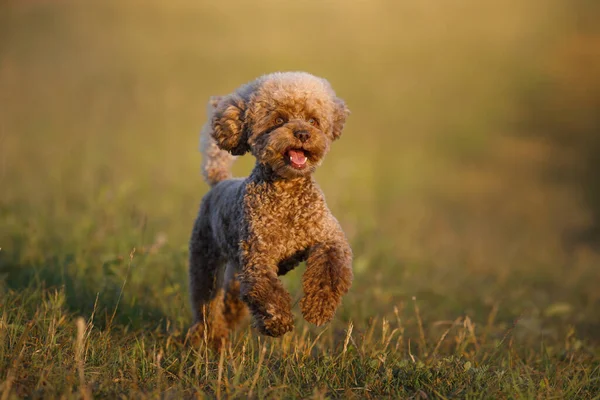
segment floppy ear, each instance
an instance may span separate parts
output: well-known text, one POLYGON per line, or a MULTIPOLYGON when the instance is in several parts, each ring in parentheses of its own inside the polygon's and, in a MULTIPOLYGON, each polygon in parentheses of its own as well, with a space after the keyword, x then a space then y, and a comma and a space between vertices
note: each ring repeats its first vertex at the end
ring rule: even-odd
POLYGON ((211 96, 209 99, 209 105, 212 112, 212 109, 216 109, 219 103, 223 98, 223 96, 211 96))
POLYGON ((234 155, 242 155, 250 150, 247 140, 247 136, 245 120, 246 103, 238 94, 232 94, 219 99, 211 122, 212 128, 212 137, 220 148, 234 155))
POLYGON ((334 107, 332 127, 332 132, 333 140, 337 139, 341 136, 342 132, 346 119, 350 113, 350 111, 343 100, 336 97, 334 100, 334 107))

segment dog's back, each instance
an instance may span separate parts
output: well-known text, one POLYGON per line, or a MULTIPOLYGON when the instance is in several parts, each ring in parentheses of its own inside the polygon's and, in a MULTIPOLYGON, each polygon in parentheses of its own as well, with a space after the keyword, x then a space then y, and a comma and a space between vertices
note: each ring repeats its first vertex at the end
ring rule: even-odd
POLYGON ((223 256, 230 259, 236 259, 239 252, 238 244, 240 227, 239 224, 242 219, 244 184, 245 180, 241 178, 223 180, 215 184, 209 192, 203 198, 199 216, 199 222, 205 225, 205 232, 211 235, 215 245, 223 256))

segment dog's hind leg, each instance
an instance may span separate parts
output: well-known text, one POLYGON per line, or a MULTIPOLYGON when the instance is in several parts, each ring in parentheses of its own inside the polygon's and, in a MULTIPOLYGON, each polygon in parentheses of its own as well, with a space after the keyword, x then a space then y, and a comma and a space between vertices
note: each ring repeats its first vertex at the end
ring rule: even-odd
POLYGON ((195 325, 191 330, 194 342, 198 343, 206 338, 213 347, 219 347, 222 339, 226 338, 228 331, 228 327, 223 314, 224 306, 224 293, 223 288, 224 260, 214 242, 205 218, 200 215, 195 223, 189 246, 189 273, 191 302, 195 325))
POLYGON ((241 299, 240 294, 240 283, 238 277, 238 269, 233 262, 228 262, 226 267, 224 288, 225 290, 223 315, 229 329, 234 329, 239 322, 249 313, 246 305, 241 299))

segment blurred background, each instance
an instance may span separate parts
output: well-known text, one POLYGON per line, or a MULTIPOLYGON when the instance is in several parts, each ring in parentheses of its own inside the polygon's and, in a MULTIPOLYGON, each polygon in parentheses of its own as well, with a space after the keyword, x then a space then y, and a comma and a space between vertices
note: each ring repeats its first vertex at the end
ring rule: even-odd
MULTIPOLYGON (((198 132, 205 121, 205 107, 209 96, 229 93, 241 84, 272 71, 302 70, 327 78, 352 111, 343 134, 316 175, 331 208, 347 232, 355 253, 355 284, 338 316, 342 320, 366 321, 375 315, 393 315, 393 307, 417 296, 426 322, 465 315, 484 323, 492 311, 503 322, 519 316, 532 331, 552 335, 570 323, 591 340, 600 337, 599 251, 600 235, 600 3, 594 0, 414 1, 258 1, 82 2, 31 0, 0 3, 0 290, 64 285, 68 304, 76 312, 90 312, 96 298, 107 308, 115 303, 124 279, 128 278, 118 317, 129 324, 168 319, 184 327, 192 321, 187 300, 187 241, 200 199, 207 190, 199 172, 198 132), (558 323, 548 329, 547 317, 558 323)), ((285 278, 294 298, 301 296, 298 271, 285 278)), ((236 175, 247 175, 254 161, 246 156, 235 164, 236 175)))

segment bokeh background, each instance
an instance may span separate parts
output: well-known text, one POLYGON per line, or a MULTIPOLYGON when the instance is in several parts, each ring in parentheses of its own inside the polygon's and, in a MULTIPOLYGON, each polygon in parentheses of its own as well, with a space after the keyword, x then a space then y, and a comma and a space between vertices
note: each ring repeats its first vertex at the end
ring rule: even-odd
MULTIPOLYGON (((416 1, 227 1, 172 1, 82 2, 29 0, 0 3, 0 286, 3 294, 35 287, 64 287, 67 307, 74 312, 88 316, 97 300, 99 309, 112 310, 119 300, 118 321, 135 326, 167 320, 182 330, 191 322, 187 290, 187 241, 200 199, 208 189, 199 173, 198 133, 205 120, 204 107, 210 95, 225 94, 263 73, 299 69, 327 78, 352 111, 344 133, 316 175, 331 208, 347 232, 355 253, 355 283, 337 317, 341 324, 353 319, 360 330, 372 317, 393 316, 394 308, 417 298, 425 325, 466 315, 484 326, 490 315, 506 329, 517 319, 525 335, 557 336, 571 325, 586 341, 600 338, 599 242, 600 238, 600 31, 598 2, 592 0, 416 1)), ((284 278, 295 300, 300 297, 300 270, 284 278)), ((254 161, 246 156, 235 164, 236 175, 247 175, 254 161)))

